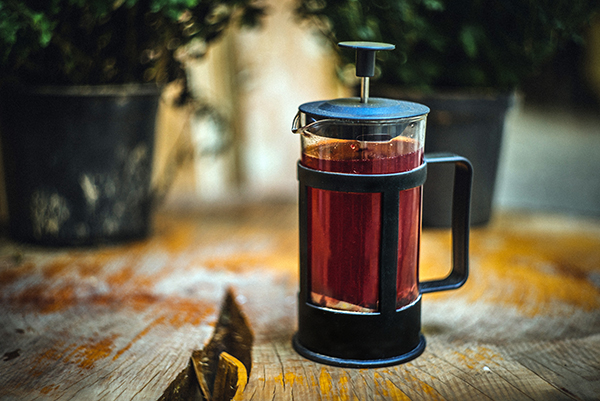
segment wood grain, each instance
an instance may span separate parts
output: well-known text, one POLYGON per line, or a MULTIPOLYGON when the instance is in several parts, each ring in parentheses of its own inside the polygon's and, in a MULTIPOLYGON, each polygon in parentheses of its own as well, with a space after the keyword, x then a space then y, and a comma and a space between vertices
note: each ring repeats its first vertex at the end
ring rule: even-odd
MULTIPOLYGON (((295 205, 252 205, 206 211, 188 210, 163 210, 158 217, 153 237, 138 243, 93 249, 48 250, 2 241, 0 254, 0 399, 54 400, 102 399, 115 400, 157 399, 187 365, 192 349, 201 349, 212 335, 225 290, 231 287, 255 334, 251 371, 246 388, 236 399, 258 400, 600 400, 600 223, 567 216, 532 214, 503 214, 487 227, 472 230, 471 276, 467 284, 458 291, 426 295, 423 299, 423 331, 429 344, 422 356, 407 364, 381 369, 340 369, 310 362, 294 352, 290 344, 296 323, 297 262, 297 218, 295 205)), ((443 276, 449 265, 450 238, 445 231, 429 230, 422 233, 421 279, 443 276)))
POLYGON ((245 209, 215 213, 165 214, 158 216, 154 235, 146 241, 124 245, 91 249, 54 250, 3 242, 0 252, 0 354, 4 356, 0 364, 0 399, 76 400, 81 399, 157 399, 188 363, 192 350, 202 348, 212 335, 221 302, 227 288, 239 289, 238 303, 245 304, 243 289, 251 286, 272 287, 289 280, 276 271, 262 268, 278 258, 279 248, 288 246, 271 233, 268 225, 261 223, 264 214, 245 209))
MULTIPOLYGON (((290 306, 286 318, 279 317, 279 326, 271 325, 267 332, 257 328, 258 343, 255 347, 253 373, 245 392, 245 400, 281 399, 319 400, 600 400, 600 287, 596 278, 600 268, 600 225, 562 216, 503 215, 487 228, 474 230, 472 234, 472 272, 468 284, 458 291, 426 295, 423 301, 423 330, 429 342, 423 356, 407 364, 383 369, 340 369, 307 361, 294 352, 289 341, 294 331, 294 306, 290 306)), ((429 278, 443 276, 449 264, 450 237, 445 231, 430 230, 423 233, 421 276, 429 278)), ((291 291, 278 300, 271 294, 274 304, 285 305, 282 300, 296 295, 291 291)))

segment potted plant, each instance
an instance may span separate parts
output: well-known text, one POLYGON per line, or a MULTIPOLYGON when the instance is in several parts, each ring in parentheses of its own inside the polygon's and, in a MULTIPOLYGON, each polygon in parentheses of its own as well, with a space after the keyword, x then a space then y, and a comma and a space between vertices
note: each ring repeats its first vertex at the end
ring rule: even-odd
MULTIPOLYGON (((299 0, 296 11, 300 19, 312 22, 329 41, 356 40, 385 42, 395 44, 397 50, 378 54, 379 75, 371 90, 372 95, 408 98, 428 105, 432 109, 428 121, 426 151, 450 151, 466 156, 474 164, 474 180, 472 204, 472 224, 486 224, 490 218, 494 186, 505 115, 515 89, 525 79, 534 75, 545 61, 549 60, 561 45, 570 40, 581 41, 580 34, 598 8, 598 3, 583 0, 569 1, 528 1, 516 0, 494 1, 403 0, 329 1, 299 0)), ((448 201, 452 171, 435 171, 424 186, 423 221, 424 226, 450 226, 450 205, 448 201)), ((344 79, 344 66, 353 63, 353 54, 339 49, 340 75, 344 79)))
MULTIPOLYGON (((265 8, 251 0, 76 0, 24 1, 0 0, 0 117, 10 233, 19 240, 49 245, 84 245, 145 237, 149 231, 153 196, 150 186, 154 141, 155 115, 162 89, 170 82, 186 80, 182 60, 183 55, 202 57, 210 44, 232 23, 250 26, 258 24, 265 8)), ((179 100, 184 99, 188 91, 184 89, 179 100)))

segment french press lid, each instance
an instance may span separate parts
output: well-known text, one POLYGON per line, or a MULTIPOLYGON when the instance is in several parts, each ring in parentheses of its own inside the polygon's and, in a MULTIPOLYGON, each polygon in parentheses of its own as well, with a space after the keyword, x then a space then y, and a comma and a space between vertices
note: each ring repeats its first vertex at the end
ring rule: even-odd
POLYGON ((382 141, 388 140, 401 134, 412 118, 419 119, 429 113, 430 109, 426 106, 418 103, 384 98, 369 98, 369 78, 375 75, 375 60, 376 52, 380 50, 392 50, 396 47, 392 44, 372 42, 353 41, 351 42, 339 42, 339 47, 356 49, 356 76, 361 77, 361 96, 357 97, 328 100, 305 103, 299 106, 299 111, 294 120, 292 131, 296 133, 300 132, 341 139, 352 139, 382 141))

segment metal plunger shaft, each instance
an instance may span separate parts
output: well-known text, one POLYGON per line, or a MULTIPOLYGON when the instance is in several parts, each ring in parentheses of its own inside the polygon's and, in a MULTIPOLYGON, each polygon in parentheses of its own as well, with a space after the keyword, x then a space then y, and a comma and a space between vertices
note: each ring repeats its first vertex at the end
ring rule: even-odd
POLYGON ((376 51, 381 50, 392 50, 396 47, 391 44, 384 43, 366 42, 354 41, 356 42, 340 42, 338 45, 343 48, 351 48, 356 50, 356 76, 361 78, 361 103, 368 103, 369 95, 369 78, 375 76, 375 69, 376 51))
POLYGON ((368 103, 369 93, 369 77, 362 77, 361 80, 361 103, 368 103))

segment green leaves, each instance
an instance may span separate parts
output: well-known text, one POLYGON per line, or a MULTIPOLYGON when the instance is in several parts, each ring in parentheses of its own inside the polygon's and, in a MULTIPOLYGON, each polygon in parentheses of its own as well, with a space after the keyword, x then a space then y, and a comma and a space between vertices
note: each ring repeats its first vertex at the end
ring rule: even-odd
POLYGON ((178 48, 196 40, 208 45, 221 35, 228 26, 235 22, 248 26, 256 26, 264 15, 264 8, 251 0, 0 0, 0 79, 8 79, 37 84, 104 84, 154 81, 164 83, 184 76, 181 66, 174 56, 178 48))
POLYGON ((436 11, 443 11, 445 7, 443 1, 437 0, 424 0, 423 3, 424 7, 429 10, 436 11))
POLYGON ((52 30, 55 25, 43 12, 37 12, 31 9, 22 3, 18 3, 0 1, 0 33, 3 47, 8 46, 2 50, 10 51, 10 46, 15 44, 19 33, 29 30, 38 37, 38 44, 43 47, 47 46, 52 37, 52 30))
MULTIPOLYGON (((600 8, 600 2, 584 0, 363 0, 299 0, 296 13, 299 18, 315 22, 324 21, 328 23, 318 25, 329 40, 334 43, 341 40, 376 40, 395 44, 397 49, 378 62, 381 71, 380 82, 420 88, 463 86, 511 89, 530 74, 553 54, 559 46, 567 40, 580 40, 582 30, 600 8)), ((353 55, 340 51, 341 65, 353 63, 353 55)))
POLYGON ((11 13, 7 8, 5 4, 0 3, 0 36, 2 39, 4 47, 5 46, 8 48, 14 44, 16 40, 16 34, 19 26, 18 17, 17 15, 11 13))
POLYGON ((46 18, 44 14, 40 13, 36 13, 31 15, 31 19, 33 27, 39 32, 40 45, 45 48, 50 42, 52 38, 53 33, 52 31, 56 23, 51 21, 46 18))
POLYGON ((467 56, 473 59, 477 56, 478 50, 479 45, 481 41, 485 39, 485 33, 481 27, 477 26, 469 25, 465 25, 461 30, 459 34, 459 38, 463 48, 467 56))

